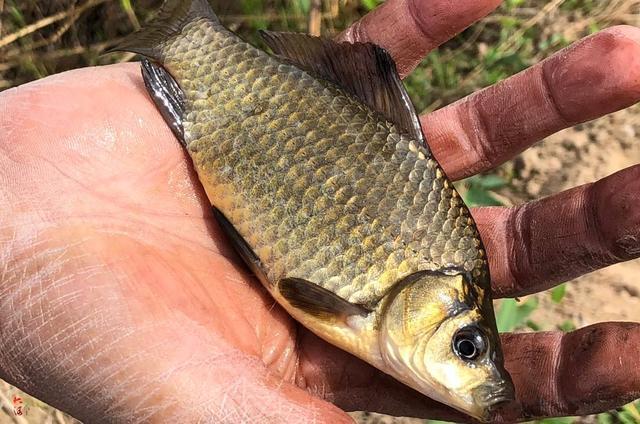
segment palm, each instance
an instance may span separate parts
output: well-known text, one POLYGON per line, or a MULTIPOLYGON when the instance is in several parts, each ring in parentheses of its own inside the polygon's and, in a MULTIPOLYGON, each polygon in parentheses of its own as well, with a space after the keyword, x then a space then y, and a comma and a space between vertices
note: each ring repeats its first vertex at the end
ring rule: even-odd
MULTIPOLYGON (((106 344, 113 354, 134 358, 127 363, 128 372, 151 366, 159 373, 181 365, 184 372, 202 376, 202 362, 221 357, 230 362, 241 359, 230 355, 232 348, 239 349, 248 356, 262 359, 277 376, 290 381, 295 373, 296 360, 294 324, 237 263, 222 240, 198 185, 176 143, 166 131, 138 85, 132 90, 133 81, 137 81, 137 67, 132 65, 125 71, 113 69, 95 82, 85 71, 68 78, 80 92, 62 93, 63 84, 47 87, 49 99, 33 100, 42 110, 25 109, 13 119, 25 123, 40 112, 46 117, 57 104, 69 105, 55 110, 55 120, 40 122, 41 138, 35 139, 26 131, 14 132, 12 152, 19 156, 21 183, 14 188, 28 194, 28 200, 14 206, 46 210, 30 223, 33 239, 15 260, 24 264, 27 279, 35 278, 36 272, 44 273, 50 282, 58 281, 61 264, 67 264, 64 281, 41 289, 41 301, 57 306, 43 312, 42 320, 52 319, 81 326, 99 318, 102 328, 98 340, 92 332, 74 331, 59 348, 83 347, 76 353, 84 355, 101 355, 106 344), (108 99, 115 94, 111 78, 115 78, 124 94, 126 108, 108 99), (64 302, 55 302, 60 297, 69 299, 64 302), (170 344, 173 352, 164 350, 170 344)), ((32 309, 20 311, 24 315, 35 313, 32 309)), ((210 370, 211 379, 219 371, 210 370)))
MULTIPOLYGON (((136 64, 75 71, 0 96, 0 197, 8 206, 0 217, 0 257, 5 268, 0 270, 0 376, 84 420, 199 421, 341 422, 349 418, 325 399, 345 409, 373 410, 400 415, 456 418, 453 413, 323 342, 295 324, 244 269, 220 233, 187 158, 147 98, 136 64)), ((594 93, 594 99, 570 99, 569 91, 550 105, 538 92, 536 69, 497 89, 482 93, 423 118, 424 129, 434 151, 450 176, 457 178, 492 167, 545 134, 574 121, 585 120, 635 102, 640 96, 636 76, 621 71, 615 85, 603 78, 583 93, 594 93), (528 128, 518 127, 518 113, 501 114, 503 106, 518 89, 527 94, 513 103, 532 110, 528 128), (480 128, 467 120, 472 112, 489 117, 480 128), (568 114, 561 101, 573 106, 568 114)), ((505 357, 526 414, 538 416, 589 413, 632 399, 639 391, 637 374, 639 327, 631 324, 605 324, 566 335, 505 335, 505 357), (622 365, 618 372, 606 366, 614 360, 622 365), (576 386, 570 377, 579 372, 582 384, 576 386)), ((581 239, 584 211, 571 205, 582 205, 584 193, 578 189, 531 207, 474 210, 490 256, 495 291, 502 296, 536 291, 609 263, 637 256, 638 250, 617 251, 607 242, 638 231, 635 216, 616 216, 612 226, 603 225, 598 243, 581 239), (574 230, 571 237, 553 232, 562 225, 574 230), (508 226, 516 216, 528 231, 508 226), (565 205, 567 221, 553 221, 565 205), (541 252, 564 253, 542 259, 541 252)), ((450 36, 448 28, 426 43, 410 38, 424 32, 407 30, 410 36, 389 41, 393 31, 383 33, 377 42, 389 49, 405 74, 428 49, 450 36)), ((589 199, 607 199, 608 205, 638 201, 637 168, 631 168, 598 184, 589 199)), ((635 69, 626 63, 640 54, 640 48, 626 34, 602 51, 624 53, 619 64, 611 57, 598 63, 613 64, 606 74, 617 79, 616 69, 635 69)), ((392 0, 344 38, 367 39, 367 26, 384 25, 386 17, 407 12, 392 0)), ((461 27, 496 5, 496 0, 469 2, 467 16, 456 16, 461 27)), ((579 48, 556 66, 580 67, 579 48)), ((568 82, 554 79, 546 87, 560 92, 568 82)))
MULTIPOLYGON (((115 414, 131 414, 130 405, 147 401, 148 391, 161 379, 163 389, 154 393, 168 408, 151 408, 155 418, 172 418, 181 393, 203 392, 216 399, 210 388, 247 384, 275 402, 288 404, 287 417, 304 422, 312 415, 345 420, 340 411, 300 390, 326 384, 325 373, 332 373, 331 365, 316 373, 316 360, 338 362, 338 368, 351 363, 365 377, 375 372, 298 327, 246 270, 222 237, 189 161, 149 101, 142 86, 137 64, 113 67, 97 75, 89 69, 68 74, 46 87, 27 87, 30 108, 20 108, 25 92, 3 99, 19 113, 10 115, 18 130, 12 133, 6 156, 6 176, 15 180, 8 195, 26 198, 5 215, 19 214, 22 208, 45 211, 28 222, 28 244, 13 247, 11 267, 25 269, 21 275, 13 274, 4 283, 22 305, 17 315, 0 317, 9 327, 23 325, 26 317, 38 314, 39 318, 2 341, 8 345, 28 345, 41 337, 45 321, 59 340, 52 349, 69 354, 61 364, 58 356, 49 357, 41 364, 43 373, 22 387, 67 410, 76 411, 75 399, 58 399, 59 394, 75 390, 79 378, 82 391, 105 402, 92 407, 110 410, 126 397, 115 414), (114 357, 121 358, 116 369, 112 366, 96 370, 95 365, 114 357), (59 386, 53 369, 69 377, 59 386), (91 357, 98 362, 77 367, 91 357), (112 392, 111 396, 100 398, 102 392, 112 392), (45 116, 34 125, 34 116, 45 116), (127 105, 113 101, 114 95, 127 105)), ((218 410, 204 416, 248 414, 264 405, 243 404, 233 412, 218 410)), ((17 365, 31 359, 16 351, 9 351, 9 362, 17 365)), ((203 415, 203 410, 195 410, 184 420, 203 415)), ((95 409, 86 419, 95 419, 95 409)), ((82 410, 75 415, 84 418, 82 410)))

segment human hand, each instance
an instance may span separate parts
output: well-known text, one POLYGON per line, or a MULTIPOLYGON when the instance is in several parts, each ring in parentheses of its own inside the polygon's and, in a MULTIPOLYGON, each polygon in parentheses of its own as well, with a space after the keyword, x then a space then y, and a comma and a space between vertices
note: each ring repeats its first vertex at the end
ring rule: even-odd
MULTIPOLYGON (((343 410, 372 410, 397 415, 460 419, 460 415, 425 398, 349 355, 330 346, 293 322, 241 265, 221 235, 187 158, 146 95, 136 64, 78 70, 0 94, 0 194, 6 206, 0 218, 0 377, 85 421, 350 422, 343 410)), ((423 127, 433 151, 451 178, 457 179, 494 167, 543 137, 565 127, 628 106, 640 99, 640 33, 636 28, 619 27, 601 33, 504 82, 424 117, 423 127)), ((516 208, 486 208, 473 210, 488 251, 497 296, 513 296, 537 291, 598 268, 640 255, 640 217, 632 206, 640 203, 639 167, 630 168, 599 182, 516 208)), ((503 335, 506 364, 513 377, 525 417, 584 414, 609 409, 640 396, 640 325, 609 322, 570 333, 503 335)), ((430 50, 498 5, 498 0, 456 2, 455 10, 448 1, 390 0, 343 35, 343 39, 378 42, 393 54, 404 76, 430 50)))

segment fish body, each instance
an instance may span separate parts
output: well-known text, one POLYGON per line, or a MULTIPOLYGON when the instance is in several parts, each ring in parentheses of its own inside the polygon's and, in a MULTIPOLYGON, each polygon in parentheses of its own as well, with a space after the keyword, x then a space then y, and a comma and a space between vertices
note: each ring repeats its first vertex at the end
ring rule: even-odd
POLYGON ((219 221, 236 248, 270 293, 295 319, 327 341, 359 357, 428 396, 485 421, 497 404, 514 400, 512 383, 504 368, 492 309, 487 258, 472 216, 425 144, 418 119, 387 52, 371 44, 347 45, 299 34, 265 33, 264 38, 276 54, 270 54, 245 42, 221 24, 205 0, 168 1, 150 26, 126 40, 119 48, 136 52, 151 59, 143 63, 144 80, 158 108, 186 148, 219 221))

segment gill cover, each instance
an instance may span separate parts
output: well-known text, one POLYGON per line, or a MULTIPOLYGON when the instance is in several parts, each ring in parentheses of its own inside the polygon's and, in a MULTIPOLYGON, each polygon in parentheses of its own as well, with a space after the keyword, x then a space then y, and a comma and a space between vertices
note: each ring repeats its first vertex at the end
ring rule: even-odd
POLYGON ((490 303, 481 302, 469 274, 451 269, 443 272, 423 272, 415 274, 390 294, 382 312, 380 340, 380 351, 384 361, 396 377, 415 389, 480 420, 487 421, 497 406, 514 401, 515 395, 510 377, 503 367, 499 340, 493 321, 487 322, 484 317, 493 310, 485 310, 490 303))

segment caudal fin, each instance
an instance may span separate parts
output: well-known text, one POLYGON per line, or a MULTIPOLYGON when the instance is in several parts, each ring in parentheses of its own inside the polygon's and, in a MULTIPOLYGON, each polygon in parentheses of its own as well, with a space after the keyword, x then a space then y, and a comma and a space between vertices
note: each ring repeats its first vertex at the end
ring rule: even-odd
POLYGON ((203 18, 219 23, 219 20, 207 0, 166 0, 155 17, 140 30, 128 36, 108 52, 121 51, 128 51, 161 61, 163 48, 167 42, 182 32, 183 28, 191 22, 203 18))

